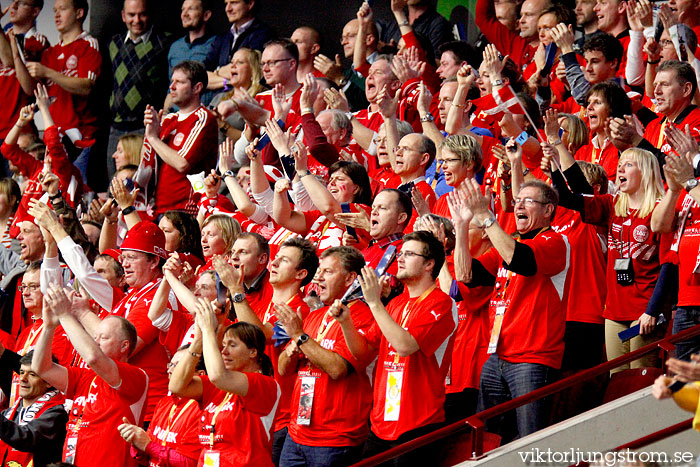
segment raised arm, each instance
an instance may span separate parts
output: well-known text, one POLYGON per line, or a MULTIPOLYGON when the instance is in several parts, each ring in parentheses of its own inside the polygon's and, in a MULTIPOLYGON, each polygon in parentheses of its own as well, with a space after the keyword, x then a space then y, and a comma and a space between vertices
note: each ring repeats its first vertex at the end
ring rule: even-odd
POLYGON ((290 184, 289 180, 285 178, 277 181, 275 186, 272 217, 279 225, 299 234, 306 234, 307 230, 306 220, 303 214, 297 211, 292 210, 288 199, 287 192, 290 188, 290 184))
POLYGON ((473 217, 472 211, 467 207, 464 194, 458 189, 446 194, 448 204, 455 229, 455 246, 454 255, 455 279, 461 282, 467 283, 471 282, 472 276, 472 258, 469 246, 469 225, 473 217))
MULTIPOLYGON (((202 333, 203 349, 203 354, 208 376, 212 384, 224 391, 242 396, 247 396, 249 387, 248 378, 243 372, 226 369, 221 354, 217 338, 217 329, 218 323, 215 312, 210 302, 203 299, 199 299, 195 311, 195 320, 202 333)), ((225 340, 224 345, 228 345, 225 340)))
POLYGON ((181 397, 201 401, 203 392, 203 387, 201 378, 195 375, 196 367, 199 360, 202 356, 202 336, 200 328, 195 323, 194 338, 185 356, 178 363, 174 369, 169 381, 168 389, 175 395, 181 397))
POLYGON ((334 215, 343 211, 341 205, 321 182, 309 173, 307 165, 308 158, 306 149, 304 145, 300 143, 296 143, 292 151, 295 161, 295 169, 305 189, 314 205, 320 210, 322 214, 332 222, 337 223, 334 215))
POLYGON ((111 387, 118 387, 121 383, 121 377, 117 364, 101 350, 95 339, 88 333, 71 311, 71 302, 61 287, 51 286, 45 296, 45 303, 58 318, 71 343, 87 365, 111 387))
POLYGON ((333 317, 341 326, 344 338, 352 355, 359 360, 363 360, 368 358, 376 351, 368 342, 364 335, 359 332, 352 321, 350 311, 348 307, 342 304, 340 300, 336 300, 331 306, 329 312, 333 317))
POLYGON ((186 158, 179 155, 177 151, 166 144, 160 137, 161 126, 159 113, 149 104, 146 108, 144 117, 145 135, 148 142, 164 162, 180 173, 188 173, 190 169, 190 165, 186 158))
POLYGON ((68 372, 66 368, 52 362, 52 345, 56 327, 59 325, 59 320, 48 303, 47 296, 45 293, 42 313, 44 326, 35 346, 31 366, 32 371, 36 373, 45 381, 64 393, 67 389, 68 381, 68 372))

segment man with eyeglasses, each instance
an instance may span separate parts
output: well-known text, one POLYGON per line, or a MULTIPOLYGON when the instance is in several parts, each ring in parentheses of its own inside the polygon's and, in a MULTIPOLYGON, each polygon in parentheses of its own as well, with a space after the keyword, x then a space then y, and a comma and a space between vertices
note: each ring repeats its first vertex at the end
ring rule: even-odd
MULTIPOLYGON (((401 184, 397 186, 390 186, 390 188, 397 188, 411 196, 415 193, 422 198, 430 210, 434 208, 437 198, 432 188, 425 180, 427 168, 431 166, 435 158, 437 150, 435 144, 428 136, 418 133, 414 133, 404 136, 395 147, 394 154, 391 153, 393 135, 387 130, 389 155, 393 171, 401 178, 401 184)), ((405 232, 411 232, 413 228, 412 223, 405 232)), ((414 218, 419 216, 414 207, 414 218)), ((390 119, 386 125, 390 125, 394 122, 390 119)))
MULTIPOLYGON (((4 140, 7 134, 17 120, 21 108, 29 104, 33 96, 30 90, 22 88, 15 72, 12 49, 18 47, 11 45, 18 41, 21 47, 18 51, 24 54, 26 59, 32 61, 39 61, 42 54, 50 45, 46 37, 37 31, 35 24, 37 18, 43 6, 43 0, 13 0, 9 6, 9 18, 11 25, 0 37, 0 93, 3 97, 4 106, 3 111, 0 115, 0 140, 4 140)), ((9 175, 6 162, 2 161, 4 175, 9 175)))
MULTIPOLYGON (((553 231, 550 227, 558 202, 558 195, 552 187, 538 180, 523 183, 514 203, 514 213, 517 231, 515 238, 502 229, 490 209, 490 198, 482 195, 479 185, 473 179, 447 196, 456 230, 455 268, 456 279, 472 287, 492 284, 494 288, 489 307, 491 331, 488 350, 490 356, 482 368, 478 409, 480 411, 526 394, 554 381, 563 358, 566 303, 564 288, 569 266, 570 248, 567 239, 553 231), (477 258, 472 258, 469 248, 471 221, 482 227, 494 247, 477 258)), ((510 440, 514 435, 525 436, 548 425, 551 409, 549 400, 541 399, 516 409, 517 429, 514 434, 512 428, 503 424, 503 416, 487 421, 489 431, 500 433, 504 440, 510 440)))
POLYGON ((14 348, 15 340, 23 329, 30 324, 29 317, 22 318, 22 294, 18 287, 22 282, 24 273, 30 263, 41 260, 45 252, 44 240, 39 226, 28 219, 18 223, 19 231, 18 237, 20 248, 19 254, 9 248, 0 248, 0 272, 3 276, 0 282, 0 288, 8 295, 3 298, 7 301, 5 313, 12 313, 12 317, 3 323, 0 327, 0 340, 7 348, 14 348))
MULTIPOLYGON (((149 309, 162 278, 161 268, 166 258, 165 237, 162 231, 152 222, 142 221, 129 230, 121 247, 122 254, 120 258, 129 291, 116 306, 112 307, 110 314, 126 318, 136 327, 137 339, 129 358, 129 363, 146 371, 149 377, 148 388, 149 394, 148 403, 145 409, 145 422, 150 421, 155 406, 161 398, 166 395, 168 382, 166 368, 169 360, 165 348, 159 341, 159 331, 152 323, 148 316, 149 309)), ((102 321, 89 308, 81 307, 74 310, 81 324, 89 333, 94 334, 102 321)), ((177 305, 172 299, 170 303, 171 308, 176 309, 177 305)))
MULTIPOLYGON (((362 457, 368 457, 435 430, 444 420, 445 381, 452 348, 451 337, 456 329, 457 311, 454 301, 437 287, 435 282, 445 259, 444 247, 430 232, 416 231, 403 237, 403 244, 397 260, 398 268, 396 277, 405 287, 404 292, 385 306, 381 300, 381 290, 385 279, 380 280, 370 266, 363 268, 360 282, 365 300, 376 321, 363 336, 350 320, 337 317, 352 356, 359 359, 371 358, 378 354, 374 382, 373 405, 370 417, 371 429, 362 457)), ((420 449, 394 461, 414 465, 430 465, 432 452, 420 449)))
MULTIPOLYGON (((41 260, 29 264, 21 280, 21 284, 18 288, 21 294, 23 305, 31 319, 31 325, 23 329, 14 345, 6 348, 0 344, 0 387, 8 399, 11 407, 18 400, 20 387, 20 359, 34 349, 44 325, 42 317, 43 303, 43 292, 40 282, 41 260)), ((69 366, 73 363, 75 354, 72 345, 68 340, 65 333, 59 328, 54 336, 52 344, 52 354, 57 358, 59 363, 65 366, 69 366)))
MULTIPOLYGON (((278 85, 282 86, 287 102, 291 102, 291 108, 285 120, 285 128, 295 128, 300 122, 301 111, 300 106, 301 86, 297 78, 297 71, 299 60, 299 53, 297 45, 289 39, 278 39, 267 43, 263 51, 260 63, 264 79, 269 86, 273 88, 278 85)), ((272 104, 272 89, 255 95, 255 98, 262 107, 269 112, 269 118, 283 118, 280 116, 275 116, 272 104)))

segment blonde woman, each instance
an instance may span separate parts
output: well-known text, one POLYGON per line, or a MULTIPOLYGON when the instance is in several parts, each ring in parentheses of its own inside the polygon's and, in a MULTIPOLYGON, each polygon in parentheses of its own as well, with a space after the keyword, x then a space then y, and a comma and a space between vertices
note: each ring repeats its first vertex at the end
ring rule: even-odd
MULTIPOLYGON (((657 340, 662 334, 662 330, 656 327, 657 316, 661 310, 656 301, 655 289, 661 268, 660 253, 661 236, 652 232, 651 227, 652 212, 664 194, 663 184, 657 160, 652 153, 638 148, 632 148, 623 152, 619 160, 616 185, 618 192, 614 195, 606 194, 585 196, 568 193, 566 186, 558 185, 562 206, 580 211, 584 222, 597 225, 607 230, 607 246, 608 250, 606 274, 607 297, 603 316, 605 320, 605 338, 607 358, 611 360, 657 340), (622 343, 618 333, 640 323, 640 335, 622 343)), ((570 186, 575 188, 587 183, 578 164, 573 164, 563 172, 570 186)), ((629 368, 656 366, 658 356, 651 354, 629 364, 616 368, 613 372, 629 368)))
POLYGON ((240 225, 235 219, 223 214, 216 214, 210 216, 204 220, 201 230, 201 242, 203 255, 206 263, 197 270, 197 274, 200 275, 205 271, 213 269, 212 262, 212 258, 216 255, 223 255, 227 257, 231 253, 233 245, 242 232, 240 225))
MULTIPOLYGON (((212 101, 210 107, 215 109, 222 102, 233 98, 235 90, 241 88, 247 91, 252 98, 265 89, 261 83, 262 77, 262 72, 260 64, 261 56, 260 51, 247 48, 241 48, 234 53, 230 63, 231 79, 226 81, 226 85, 221 93, 217 94, 212 101)), ((233 114, 224 119, 219 118, 219 126, 223 137, 226 136, 234 140, 238 139, 245 123, 238 112, 234 112, 233 114)))
POLYGON ((135 133, 130 133, 120 137, 118 141, 116 151, 111 155, 115 162, 115 166, 118 171, 128 165, 133 165, 138 166, 140 163, 141 155, 141 151, 144 139, 143 134, 135 133))

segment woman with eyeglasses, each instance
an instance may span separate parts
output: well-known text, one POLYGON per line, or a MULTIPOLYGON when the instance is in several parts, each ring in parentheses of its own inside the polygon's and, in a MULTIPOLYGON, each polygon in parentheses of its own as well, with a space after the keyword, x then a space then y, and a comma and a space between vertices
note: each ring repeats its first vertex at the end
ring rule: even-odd
MULTIPOLYGON (((580 212, 584 222, 600 226, 607 231, 606 303, 603 315, 605 319, 605 344, 608 361, 614 359, 663 337, 663 327, 657 326, 657 318, 662 310, 661 290, 657 290, 657 282, 661 268, 661 244, 668 239, 651 231, 652 212, 665 193, 657 159, 652 153, 638 148, 628 149, 621 154, 617 171, 616 194, 593 195, 585 196, 579 193, 592 191, 581 170, 560 143, 557 147, 567 184, 577 193, 572 193, 562 177, 553 175, 553 180, 560 194, 560 205, 580 212), (618 333, 628 330, 639 323, 639 335, 622 341, 618 333)), ((613 369, 613 373, 625 369, 658 366, 658 355, 648 354, 637 360, 613 369)))
POLYGON ((203 412, 199 439, 202 445, 198 466, 217 465, 221 467, 244 466, 271 466, 271 429, 279 398, 280 390, 272 375, 272 364, 265 352, 265 335, 259 328, 248 323, 238 322, 226 328, 221 347, 217 340, 217 318, 214 310, 209 302, 200 299, 195 310, 195 337, 187 355, 177 364, 170 380, 169 389, 177 396, 196 400, 203 412), (196 364, 203 355, 208 374, 200 376, 195 375, 196 364))

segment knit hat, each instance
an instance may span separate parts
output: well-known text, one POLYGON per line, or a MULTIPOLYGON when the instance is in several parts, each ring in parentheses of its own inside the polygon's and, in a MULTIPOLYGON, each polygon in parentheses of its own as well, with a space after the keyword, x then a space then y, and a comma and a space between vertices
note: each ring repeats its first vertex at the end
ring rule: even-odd
POLYGON ((161 229, 155 224, 149 221, 141 221, 128 231, 125 239, 121 245, 121 250, 133 250, 155 255, 165 259, 168 255, 165 249, 165 236, 161 229))

